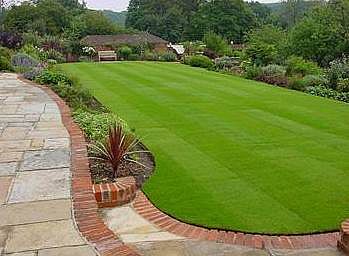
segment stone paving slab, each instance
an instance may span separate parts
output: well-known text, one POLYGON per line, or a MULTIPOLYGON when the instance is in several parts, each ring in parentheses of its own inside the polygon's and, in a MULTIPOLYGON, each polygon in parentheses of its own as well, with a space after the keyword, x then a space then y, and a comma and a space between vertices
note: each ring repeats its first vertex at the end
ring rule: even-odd
POLYGON ((5 163, 0 163, 0 176, 5 176, 14 175, 16 171, 18 163, 16 162, 9 162, 5 163))
POLYGON ((71 217, 71 200, 51 200, 49 201, 43 201, 26 203, 14 204, 0 206, 0 226, 12 225, 27 224, 39 222, 43 222, 59 220, 70 219, 71 217))
POLYGON ((184 241, 180 241, 158 242, 138 243, 133 246, 144 256, 166 256, 164 255, 173 256, 270 256, 266 251, 260 250, 250 249, 246 247, 240 247, 232 245, 220 244, 214 242, 200 241, 195 241, 188 240, 184 241))
POLYGON ((95 253, 88 247, 90 246, 78 246, 74 247, 68 247, 56 248, 41 250, 38 252, 38 256, 95 256, 95 253))
POLYGON ((29 151, 25 152, 23 162, 20 168, 21 171, 27 171, 36 170, 49 169, 66 167, 70 167, 70 151, 67 149, 58 149, 54 150, 47 150, 29 151))
POLYGON ((25 152, 2 152, 4 153, 0 153, 0 163, 15 162, 20 162, 22 160, 23 154, 25 152))
POLYGON ((25 251, 55 247, 82 245, 85 243, 78 233, 74 228, 74 223, 70 220, 65 220, 61 221, 55 221, 24 225, 14 226, 7 240, 5 247, 5 253, 9 253, 25 251))
POLYGON ((0 177, 0 205, 5 203, 7 198, 8 192, 9 189, 12 181, 12 178, 10 177, 0 177))
POLYGON ((36 252, 21 252, 19 253, 4 254, 7 256, 37 256, 36 252))
POLYGON ((70 173, 68 168, 63 168, 61 169, 43 170, 23 172, 18 174, 14 182, 12 190, 9 199, 9 203, 16 203, 33 201, 61 199, 66 198, 70 198, 70 173))

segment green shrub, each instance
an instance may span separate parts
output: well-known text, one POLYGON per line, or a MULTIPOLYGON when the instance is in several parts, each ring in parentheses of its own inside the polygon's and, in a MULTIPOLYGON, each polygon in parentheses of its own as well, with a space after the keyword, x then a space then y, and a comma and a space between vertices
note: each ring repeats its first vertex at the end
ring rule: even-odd
POLYGON ((73 83, 69 77, 68 77, 63 73, 55 71, 48 70, 44 70, 36 79, 36 83, 37 82, 41 84, 53 85, 57 85, 60 83, 62 83, 72 85, 73 83))
POLYGON ((159 58, 158 54, 154 52, 146 51, 143 56, 143 60, 148 61, 158 61, 159 59, 159 58))
POLYGON ((0 56, 0 71, 12 71, 12 67, 9 60, 4 56, 0 56))
POLYGON ((5 47, 1 47, 0 45, 0 56, 6 57, 5 58, 9 61, 11 59, 12 55, 13 54, 11 50, 5 47))
POLYGON ((138 54, 130 54, 129 58, 128 59, 128 60, 133 61, 137 61, 141 60, 141 56, 138 54))
POLYGON ((205 34, 203 39, 207 49, 212 51, 219 56, 222 56, 226 54, 229 50, 228 50, 230 47, 223 37, 222 37, 219 35, 212 32, 209 32, 205 34))
POLYGON ((196 55, 198 56, 194 56, 186 58, 188 60, 186 60, 189 65, 195 67, 208 68, 212 68, 214 64, 213 63, 210 58, 207 57, 202 55, 196 55))
POLYGON ((338 81, 337 88, 336 86, 337 91, 342 92, 347 92, 345 93, 349 92, 349 78, 344 78, 346 79, 342 79, 338 81))
POLYGON ((45 60, 41 58, 41 53, 39 49, 33 45, 31 44, 26 44, 18 51, 20 52, 28 55, 35 59, 40 60, 45 60))
POLYGON ((253 65, 249 64, 249 65, 244 66, 244 72, 243 76, 248 79, 252 79, 252 80, 256 79, 260 76, 262 72, 261 67, 257 66, 258 65, 253 65))
POLYGON ((107 137, 109 127, 116 122, 122 122, 122 120, 112 113, 98 113, 88 112, 81 109, 77 109, 79 110, 73 112, 73 117, 83 131, 87 138, 91 141, 98 142, 103 140, 107 137))
POLYGON ((83 109, 90 109, 94 110, 105 111, 106 109, 97 101, 95 99, 86 88, 82 87, 76 78, 68 76, 60 71, 54 70, 49 70, 45 69, 39 76, 37 76, 35 80, 37 83, 50 85, 50 86, 59 96, 65 100, 71 108, 76 109, 82 108, 83 109))
POLYGON ((306 86, 302 78, 296 76, 294 77, 289 78, 288 87, 290 89, 300 91, 304 91, 306 90, 306 86))
POLYGON ((132 54, 132 50, 131 48, 127 46, 124 46, 119 49, 118 50, 118 54, 119 58, 121 58, 125 60, 127 60, 130 55, 132 54))
POLYGON ((320 75, 322 72, 322 70, 316 63, 311 61, 305 60, 301 57, 296 57, 294 56, 289 58, 286 62, 286 67, 287 75, 289 76, 296 75, 300 75, 304 76, 309 75, 320 75))
POLYGON ((169 62, 173 62, 177 61, 177 55, 175 53, 171 52, 165 52, 167 53, 162 53, 164 54, 160 55, 160 60, 162 61, 169 62))
POLYGON ((303 77, 302 82, 303 83, 305 87, 325 86, 328 82, 326 78, 322 75, 307 75, 303 77))

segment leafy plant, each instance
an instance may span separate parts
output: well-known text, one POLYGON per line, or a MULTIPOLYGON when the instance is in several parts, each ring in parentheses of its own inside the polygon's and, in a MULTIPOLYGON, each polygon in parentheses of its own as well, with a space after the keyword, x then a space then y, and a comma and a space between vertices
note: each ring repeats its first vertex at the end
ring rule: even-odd
POLYGON ((161 56, 160 54, 160 59, 161 61, 170 62, 175 62, 177 59, 177 57, 175 53, 171 52, 167 52, 163 53, 161 56))
POLYGON ((291 76, 292 75, 300 75, 304 76, 309 75, 319 75, 322 73, 322 69, 314 62, 306 60, 301 57, 291 56, 286 62, 286 71, 287 75, 291 76))
POLYGON ((100 142, 104 140, 108 134, 109 127, 115 123, 123 123, 124 128, 126 129, 126 126, 122 120, 116 115, 112 113, 106 113, 92 112, 86 111, 82 109, 79 109, 75 111, 74 110, 73 115, 74 121, 78 123, 80 127, 84 132, 85 136, 91 141, 100 142))
POLYGON ((194 67, 209 68, 213 67, 213 63, 210 58, 207 57, 202 55, 195 55, 197 56, 187 57, 186 59, 186 63, 194 67))
POLYGON ((157 55, 155 52, 146 51, 143 56, 143 59, 147 61, 158 61, 159 59, 158 53, 157 55))
POLYGON ((125 46, 121 47, 118 51, 118 56, 123 59, 126 60, 127 60, 130 55, 132 54, 132 50, 131 48, 127 46, 125 46))
POLYGON ((330 88, 328 88, 324 86, 318 86, 314 87, 308 87, 307 89, 307 93, 318 96, 332 99, 349 103, 349 93, 339 92, 330 88))
POLYGON ((338 90, 336 91, 348 93, 349 91, 349 78, 344 78, 346 79, 342 79, 338 82, 337 87, 336 89, 338 90))
POLYGON ((0 71, 11 71, 12 69, 12 67, 9 60, 4 56, 0 56, 0 71))
POLYGON ((131 61, 136 61, 141 60, 141 56, 138 54, 130 54, 129 58, 127 59, 131 61))
POLYGON ((260 67, 256 65, 252 65, 249 63, 245 65, 243 65, 243 69, 244 71, 243 76, 248 79, 256 79, 260 76, 262 72, 260 67))
POLYGON ((137 150, 137 146, 139 142, 135 135, 129 132, 125 131, 122 124, 118 123, 114 123, 109 129, 108 135, 105 141, 92 145, 92 147, 96 154, 96 158, 108 161, 111 165, 113 170, 113 177, 114 179, 119 176, 119 167, 122 161, 128 161, 146 167, 142 164, 133 158, 134 155, 141 153, 148 152, 146 151, 141 151, 137 150))
POLYGON ((303 83, 305 87, 323 86, 324 86, 328 84, 328 82, 326 78, 322 75, 307 75, 303 77, 302 82, 303 83))
POLYGON ((203 40, 206 45, 206 48, 212 51, 218 55, 219 56, 223 56, 228 51, 229 47, 228 43, 226 42, 224 38, 219 35, 212 32, 210 32, 205 34, 203 40))
POLYGON ((57 85, 60 83, 68 84, 71 85, 72 83, 71 79, 64 74, 64 73, 48 70, 44 70, 36 79, 36 82, 40 83, 40 84, 57 85))

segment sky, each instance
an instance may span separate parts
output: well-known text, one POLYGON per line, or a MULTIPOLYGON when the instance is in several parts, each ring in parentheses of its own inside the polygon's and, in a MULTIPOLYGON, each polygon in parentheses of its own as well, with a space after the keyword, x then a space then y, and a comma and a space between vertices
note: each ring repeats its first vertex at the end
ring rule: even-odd
MULTIPOLYGON (((87 6, 92 9, 107 9, 117 11, 121 11, 126 10, 129 2, 129 0, 84 0, 87 2, 87 6)), ((278 2, 281 0, 259 0, 259 2, 267 3, 274 2, 278 2)))

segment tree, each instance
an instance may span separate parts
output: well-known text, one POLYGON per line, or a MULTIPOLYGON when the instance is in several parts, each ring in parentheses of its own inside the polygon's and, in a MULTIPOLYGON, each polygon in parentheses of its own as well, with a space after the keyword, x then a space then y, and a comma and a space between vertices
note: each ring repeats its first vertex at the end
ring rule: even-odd
POLYGON ((211 31, 224 37, 229 41, 233 40, 235 42, 242 42, 245 34, 248 31, 255 25, 255 17, 252 11, 244 1, 240 0, 213 0, 202 4, 200 8, 193 18, 191 29, 192 35, 192 39, 200 40, 207 31, 211 31))
POLYGON ((304 0, 284 0, 281 2, 281 6, 276 15, 277 15, 277 20, 278 24, 284 28, 288 29, 291 28, 299 21, 310 11, 315 7, 326 3, 322 0, 312 0, 308 1, 304 0))
POLYGON ((140 30, 146 31, 159 36, 172 42, 177 42, 189 37, 191 31, 187 29, 192 22, 192 18, 199 8, 207 0, 131 0, 129 6, 126 21, 126 26, 140 30))
POLYGON ((229 51, 229 46, 223 37, 212 32, 210 32, 206 34, 205 35, 203 40, 206 45, 206 48, 212 51, 218 55, 218 56, 222 56, 229 51))
POLYGON ((251 9, 254 14, 257 24, 261 24, 259 25, 270 23, 271 19, 270 14, 271 16, 271 9, 267 6, 256 1, 251 1, 253 2, 248 2, 248 5, 251 9))
POLYGON ((277 62, 282 58, 282 49, 286 40, 286 33, 281 29, 277 27, 270 25, 265 25, 260 28, 255 29, 249 32, 246 38, 247 44, 245 51, 246 55, 257 65, 266 65, 277 62))
POLYGON ((87 10, 87 11, 82 14, 80 18, 81 20, 77 22, 83 22, 80 25, 83 30, 82 32, 81 30, 81 37, 88 35, 100 35, 115 34, 122 31, 122 28, 121 28, 115 24, 110 20, 100 11, 87 10))
POLYGON ((338 12, 331 4, 325 6, 316 8, 307 16, 301 21, 294 26, 289 35, 288 40, 289 50, 290 54, 301 56, 306 59, 309 59, 315 61, 321 65, 327 65, 332 60, 340 56, 345 53, 348 53, 348 46, 347 27, 343 26, 347 20, 343 20, 343 17, 348 17, 349 13, 342 17, 338 12))

